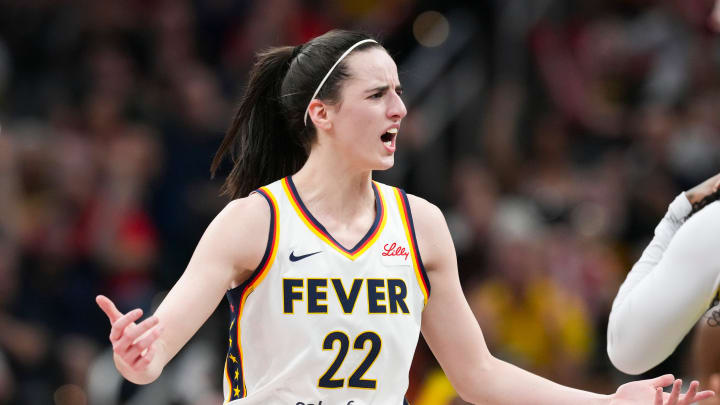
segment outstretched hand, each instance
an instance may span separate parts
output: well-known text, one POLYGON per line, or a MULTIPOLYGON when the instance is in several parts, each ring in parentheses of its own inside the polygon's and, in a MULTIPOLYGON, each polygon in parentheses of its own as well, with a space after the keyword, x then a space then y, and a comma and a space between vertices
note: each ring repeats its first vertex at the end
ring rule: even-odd
POLYGON ((699 384, 697 381, 693 381, 685 394, 680 393, 682 381, 668 374, 654 379, 635 381, 621 385, 613 396, 611 403, 613 405, 647 404, 660 405, 689 405, 695 402, 709 398, 714 395, 714 391, 705 391, 697 392, 699 384), (662 387, 673 384, 671 393, 664 393, 662 387))
POLYGON ((97 295, 96 302, 107 316, 111 324, 111 331, 109 337, 115 356, 116 362, 120 360, 126 368, 136 372, 141 372, 147 369, 156 352, 155 343, 162 330, 162 326, 158 326, 159 322, 158 317, 152 316, 139 323, 135 323, 143 314, 142 309, 136 309, 124 314, 119 311, 111 300, 102 295, 97 295))

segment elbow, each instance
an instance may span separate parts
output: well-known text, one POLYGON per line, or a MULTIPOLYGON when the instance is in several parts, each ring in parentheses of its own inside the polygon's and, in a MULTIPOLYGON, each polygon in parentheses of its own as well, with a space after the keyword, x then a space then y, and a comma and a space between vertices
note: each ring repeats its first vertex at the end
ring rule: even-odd
POLYGON ((452 384, 459 398, 464 402, 472 404, 479 403, 476 398, 477 396, 473 390, 473 388, 465 386, 466 385, 452 384))
POLYGON ((495 373, 497 359, 491 356, 489 356, 481 361, 474 365, 468 370, 464 370, 455 378, 451 379, 452 384, 460 398, 467 403, 484 403, 485 399, 482 395, 487 387, 483 384, 477 383, 480 381, 489 381, 488 376, 493 376, 495 373))
POLYGON ((652 367, 638 362, 633 359, 631 355, 628 355, 624 352, 608 345, 607 353, 610 360, 614 367, 625 374, 634 375, 638 375, 648 370, 652 367))
POLYGON ((464 402, 471 404, 479 403, 470 397, 467 393, 460 391, 456 390, 458 397, 464 402))
MULTIPOLYGON (((464 403, 475 404, 483 403, 478 392, 477 392, 479 387, 475 386, 476 387, 468 386, 454 386, 454 387, 458 396, 464 403)), ((478 385, 476 381, 476 385, 478 385)))
POLYGON ((659 363, 653 361, 653 357, 640 347, 640 345, 635 345, 627 339, 618 339, 613 336, 612 329, 613 328, 609 327, 607 341, 607 354, 613 366, 623 373, 631 375, 637 375, 647 371, 659 363))

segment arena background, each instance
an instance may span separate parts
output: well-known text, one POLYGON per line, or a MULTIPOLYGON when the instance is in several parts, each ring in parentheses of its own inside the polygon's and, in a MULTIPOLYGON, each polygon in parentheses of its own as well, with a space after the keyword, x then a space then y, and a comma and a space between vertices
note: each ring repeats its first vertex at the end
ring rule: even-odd
MULTIPOLYGON (((181 274, 204 228, 228 200, 218 194, 222 179, 209 179, 209 163, 231 119, 255 52, 271 45, 298 44, 331 28, 359 28, 379 35, 398 63, 409 113, 402 125, 395 167, 375 177, 439 204, 446 216, 456 245, 463 286, 493 354, 562 383, 607 393, 631 378, 612 369, 604 349, 608 309, 620 283, 676 194, 720 170, 720 38, 708 28, 709 0, 497 0, 493 1, 331 0, 151 0, 102 1, 0 0, 0 341, 0 404, 44 404, 218 404, 228 311, 225 302, 156 382, 144 388, 122 382, 112 364, 108 321, 93 301, 97 293, 107 294, 125 311, 136 306, 150 311, 181 274)), ((422 340, 411 373, 410 401, 414 404, 460 404, 422 340)), ((687 341, 673 357, 646 375, 671 371, 686 378, 693 375, 687 341)))

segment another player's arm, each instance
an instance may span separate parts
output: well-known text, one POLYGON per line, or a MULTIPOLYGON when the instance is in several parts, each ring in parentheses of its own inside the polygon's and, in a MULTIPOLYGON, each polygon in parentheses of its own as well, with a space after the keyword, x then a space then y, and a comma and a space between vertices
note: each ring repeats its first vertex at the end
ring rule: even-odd
POLYGON ((654 400, 656 405, 665 404, 688 404, 692 401, 712 396, 712 392, 704 392, 695 396, 697 382, 693 383, 687 395, 678 401, 680 385, 676 380, 671 395, 665 394, 666 403, 659 387, 673 383, 673 376, 667 375, 653 380, 639 381, 624 385, 614 395, 603 395, 582 391, 557 384, 516 367, 492 356, 487 347, 481 330, 463 294, 458 276, 455 250, 444 217, 437 207, 417 197, 409 196, 420 251, 430 282, 432 292, 422 317, 422 331, 425 339, 454 387, 463 399, 472 403, 495 404, 600 404, 621 403, 625 404, 648 403, 654 400))
POLYGON ((717 253, 714 235, 720 220, 717 215, 706 208, 697 213, 693 221, 684 222, 694 205, 712 197, 720 185, 720 173, 677 196, 669 206, 668 211, 655 229, 654 236, 626 277, 614 300, 608 324, 607 352, 612 363, 620 370, 629 374, 640 374, 657 365, 671 354, 707 307, 715 292, 715 284, 718 276, 717 253))
POLYGON ((210 224, 198 244, 184 273, 166 296, 154 315, 138 324, 134 323, 143 313, 138 309, 122 315, 110 300, 102 296, 97 299, 99 305, 108 316, 112 325, 110 339, 113 344, 115 364, 121 374, 127 379, 138 384, 146 384, 155 380, 165 366, 187 342, 214 311, 227 289, 244 281, 260 262, 266 247, 270 215, 268 205, 261 196, 254 194, 246 198, 236 200, 227 205, 210 224))

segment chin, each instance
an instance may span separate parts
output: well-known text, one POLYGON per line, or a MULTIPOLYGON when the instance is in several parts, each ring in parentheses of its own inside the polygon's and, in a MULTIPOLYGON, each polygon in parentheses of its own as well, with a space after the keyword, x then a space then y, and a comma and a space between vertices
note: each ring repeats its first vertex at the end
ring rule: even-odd
POLYGON ((387 170, 393 167, 394 165, 394 155, 393 155, 386 158, 381 159, 373 170, 387 170))

